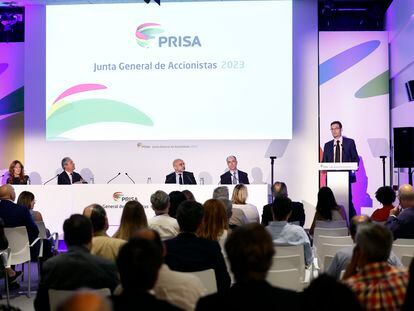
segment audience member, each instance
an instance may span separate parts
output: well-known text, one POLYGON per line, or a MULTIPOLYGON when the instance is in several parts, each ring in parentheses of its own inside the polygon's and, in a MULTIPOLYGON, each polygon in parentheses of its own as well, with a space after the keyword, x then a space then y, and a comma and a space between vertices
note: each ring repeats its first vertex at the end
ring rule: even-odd
POLYGON ((287 197, 279 196, 274 199, 272 208, 274 219, 266 228, 271 235, 275 245, 304 245, 304 250, 305 262, 306 266, 311 266, 313 259, 313 254, 308 235, 306 233, 302 227, 298 225, 288 223, 287 221, 291 215, 292 211, 292 201, 287 197))
POLYGON ((405 300, 404 304, 402 308, 402 311, 410 311, 414 310, 414 260, 412 260, 410 264, 409 271, 409 280, 406 292, 405 300))
POLYGON ((48 289, 67 290, 74 290, 85 287, 93 289, 108 288, 113 291, 117 285, 117 272, 114 263, 94 255, 90 254, 92 239, 92 225, 89 219, 83 215, 75 214, 65 220, 63 225, 64 237, 65 242, 68 248, 68 252, 60 254, 48 260, 44 263, 43 270, 36 298, 34 302, 35 311, 45 311, 49 310, 49 302, 48 289))
POLYGON ((156 230, 160 235, 163 240, 172 238, 178 235, 179 231, 179 228, 177 220, 169 215, 170 202, 170 198, 168 194, 163 191, 159 190, 152 194, 150 199, 152 207, 155 213, 155 216, 148 220, 148 227, 156 230))
POLYGON ((122 214, 119 228, 112 237, 125 240, 128 240, 136 230, 148 227, 148 224, 144 208, 140 202, 136 201, 128 201, 125 205, 122 214))
POLYGON ((184 201, 179 206, 177 212, 177 220, 180 228, 180 232, 178 236, 165 242, 167 253, 165 260, 170 269, 183 272, 190 272, 214 269, 215 273, 218 291, 224 291, 230 287, 230 279, 219 243, 215 241, 211 241, 197 236, 196 233, 203 219, 203 208, 200 203, 189 201, 184 201))
POLYGON ((229 199, 229 191, 227 186, 219 186, 213 190, 213 194, 212 198, 215 199, 229 199))
POLYGON ((112 309, 110 302, 106 298, 99 294, 91 291, 86 290, 82 290, 75 293, 67 299, 58 307, 57 311, 111 311, 112 309))
POLYGON ((368 311, 373 310, 400 310, 404 302, 407 284, 408 284, 408 273, 404 270, 400 270, 391 266, 387 262, 392 246, 393 240, 391 231, 385 227, 378 224, 367 223, 369 224, 359 225, 355 239, 356 243, 351 261, 344 275, 345 283, 353 290, 364 309, 368 311))
MULTIPOLYGON (((195 309, 196 304, 200 297, 205 295, 206 290, 199 278, 188 273, 179 272, 170 270, 168 266, 163 262, 159 271, 157 280, 153 289, 156 298, 166 301, 184 310, 188 310, 190 311, 195 309)), ((150 229, 142 229, 136 232, 135 237, 138 238, 154 241, 156 245, 165 257, 166 253, 166 250, 157 231, 150 229)))
POLYGON ((93 236, 92 241, 91 254, 104 258, 111 261, 115 262, 117 256, 119 252, 120 247, 125 244, 125 240, 120 239, 111 237, 107 235, 107 231, 109 227, 107 215, 105 209, 101 205, 93 204, 86 207, 83 212, 83 215, 90 219, 93 229, 93 236))
POLYGON ((291 291, 273 287, 265 281, 269 269, 272 263, 274 252, 274 248, 271 238, 261 224, 253 223, 235 229, 226 242, 225 247, 236 282, 228 291, 217 293, 200 299, 197 305, 197 311, 212 310, 299 310, 300 302, 300 295, 291 291))
POLYGON ((203 205, 203 209, 204 213, 203 219, 197 231, 197 235, 202 238, 214 241, 218 241, 223 250, 224 248, 224 244, 228 234, 228 220, 224 204, 223 202, 217 199, 211 199, 206 201, 203 205))
POLYGON ((155 246, 155 242, 144 239, 131 238, 121 249, 117 261, 117 265, 123 290, 119 296, 113 296, 114 311, 145 310, 182 310, 165 301, 159 300, 148 292, 153 288, 157 280, 158 275, 162 262, 162 254, 159 247, 155 246))
MULTIPOLYGON (((288 220, 288 222, 299 222, 299 225, 303 227, 304 226, 305 218, 304 208, 302 203, 292 201, 292 211, 291 215, 288 220)), ((273 201, 277 197, 288 197, 287 185, 283 182, 275 182, 272 187, 272 191, 273 201)), ((272 207, 273 203, 271 203, 264 206, 263 209, 261 221, 262 225, 267 226, 269 222, 273 221, 272 207)))
POLYGON ((383 222, 387 221, 387 220, 390 215, 390 211, 394 208, 393 203, 395 201, 396 197, 395 191, 389 186, 385 186, 378 188, 378 189, 375 194, 376 199, 383 205, 383 207, 375 210, 371 216, 371 220, 377 222, 383 222))
POLYGON ((313 236, 316 220, 328 221, 345 220, 347 219, 344 207, 337 204, 335 197, 332 191, 329 187, 321 187, 318 193, 318 199, 316 207, 316 211, 313 222, 310 229, 309 233, 313 236))
POLYGON ((195 201, 196 201, 196 200, 193 194, 190 190, 184 190, 181 192, 185 195, 186 199, 186 200, 195 201))
POLYGON ((17 204, 21 206, 27 207, 32 217, 35 222, 43 221, 43 218, 41 213, 37 211, 34 210, 34 206, 36 202, 35 197, 33 193, 28 191, 25 191, 21 192, 17 200, 17 204))
POLYGON ((325 274, 323 274, 311 282, 309 286, 303 291, 303 310, 316 311, 354 311, 363 310, 355 295, 350 288, 343 284, 338 282, 333 278, 325 274))
POLYGON ((169 212, 168 212, 171 217, 176 218, 176 214, 178 206, 184 201, 187 200, 186 196, 180 191, 173 191, 169 193, 170 201, 170 205, 169 212))
POLYGON ((414 239, 414 190, 412 186, 408 184, 401 186, 398 193, 400 207, 393 208, 390 212, 390 216, 387 221, 385 225, 388 228, 392 231, 394 239, 404 238, 409 239, 414 239))
MULTIPOLYGON (((332 260, 330 265, 325 271, 326 274, 339 280, 341 272, 345 270, 351 261, 354 245, 352 245, 340 249, 335 255, 332 260)), ((355 216, 351 219, 350 228, 351 239, 355 242, 355 238, 357 231, 358 226, 363 224, 370 223, 370 218, 365 215, 358 215, 360 216, 355 216)), ((401 260, 391 251, 388 259, 388 263, 393 266, 398 267, 402 267, 401 260)))
MULTIPOLYGON (((236 185, 233 191, 232 200, 233 206, 233 210, 238 209, 242 210, 246 216, 247 219, 249 223, 254 222, 260 223, 260 219, 258 211, 256 206, 252 205, 253 204, 246 203, 248 196, 248 192, 247 187, 243 184, 239 184, 237 185, 236 185)), ((233 223, 232 221, 229 222, 233 223)))
POLYGON ((229 200, 229 191, 227 186, 221 186, 216 188, 215 188, 213 192, 213 199, 217 199, 222 201, 223 202, 225 206, 230 230, 248 223, 248 222, 247 218, 245 214, 242 210, 237 208, 233 210, 233 205, 232 201, 229 200))

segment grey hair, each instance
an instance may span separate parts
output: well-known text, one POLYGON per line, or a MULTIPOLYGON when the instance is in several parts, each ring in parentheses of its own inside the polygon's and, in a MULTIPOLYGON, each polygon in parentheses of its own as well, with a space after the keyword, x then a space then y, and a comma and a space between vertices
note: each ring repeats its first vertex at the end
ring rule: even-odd
POLYGON ((236 156, 232 155, 229 155, 226 159, 226 163, 230 158, 234 158, 235 161, 237 161, 237 160, 236 156))
POLYGON ((222 186, 215 188, 213 192, 213 199, 220 199, 224 198, 225 199, 229 199, 229 191, 227 186, 222 186))
POLYGON ((150 196, 150 201, 152 205, 152 207, 156 210, 160 210, 158 211, 164 210, 167 208, 170 202, 170 198, 169 196, 166 192, 159 190, 150 196))
POLYGON ((272 187, 272 191, 273 197, 288 197, 288 193, 286 184, 284 182, 280 182, 278 181, 274 183, 272 187), (275 189, 276 186, 279 186, 279 190, 277 192, 275 189))
POLYGON ((70 160, 71 162, 71 158, 69 157, 64 157, 61 162, 62 169, 64 169, 64 165, 68 163, 70 160))
POLYGON ((226 198, 222 197, 217 199, 221 201, 224 203, 226 212, 227 218, 230 219, 232 215, 232 205, 233 205, 231 200, 230 200, 226 198))
POLYGON ((387 228, 381 225, 372 223, 365 223, 358 226, 355 240, 356 242, 356 246, 363 254, 368 262, 378 262, 387 261, 391 251, 393 242, 393 236, 391 231, 387 228))

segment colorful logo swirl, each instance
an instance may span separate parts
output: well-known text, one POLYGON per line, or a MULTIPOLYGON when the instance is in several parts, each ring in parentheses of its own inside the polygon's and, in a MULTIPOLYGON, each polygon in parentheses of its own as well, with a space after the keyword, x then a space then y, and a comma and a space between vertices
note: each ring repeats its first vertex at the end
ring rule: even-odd
POLYGON ((113 199, 118 202, 119 201, 121 201, 123 197, 124 196, 122 192, 116 192, 114 193, 113 194, 113 199))
POLYGON ((147 48, 151 45, 151 42, 161 33, 165 31, 162 29, 160 24, 156 23, 145 23, 138 26, 135 33, 137 44, 142 47, 147 48))

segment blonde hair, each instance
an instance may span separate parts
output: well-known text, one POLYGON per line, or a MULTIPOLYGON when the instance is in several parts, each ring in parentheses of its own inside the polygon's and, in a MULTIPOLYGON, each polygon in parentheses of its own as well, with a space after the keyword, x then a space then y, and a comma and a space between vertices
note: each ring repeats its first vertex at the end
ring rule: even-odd
POLYGON ((128 240, 136 230, 148 227, 148 224, 145 212, 142 204, 137 201, 128 201, 125 205, 121 218, 120 225, 113 237, 125 240, 128 240))
POLYGON ((228 227, 228 220, 224 203, 220 200, 216 199, 211 199, 206 201, 203 205, 204 212, 202 221, 196 233, 200 237, 210 240, 218 241, 220 237, 228 227))
POLYGON ((247 188, 245 185, 241 184, 237 184, 234 189, 233 191, 232 198, 232 203, 235 204, 246 204, 247 199, 248 195, 247 188))

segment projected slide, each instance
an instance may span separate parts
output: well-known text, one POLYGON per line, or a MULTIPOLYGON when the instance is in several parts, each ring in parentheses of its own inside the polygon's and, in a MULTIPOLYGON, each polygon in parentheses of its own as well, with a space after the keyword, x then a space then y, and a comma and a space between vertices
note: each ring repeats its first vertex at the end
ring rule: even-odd
POLYGON ((292 2, 288 0, 266 1, 170 2, 159 5, 142 3, 128 4, 63 5, 49 5, 46 9, 46 134, 48 140, 155 140, 290 139, 292 135, 292 2))

